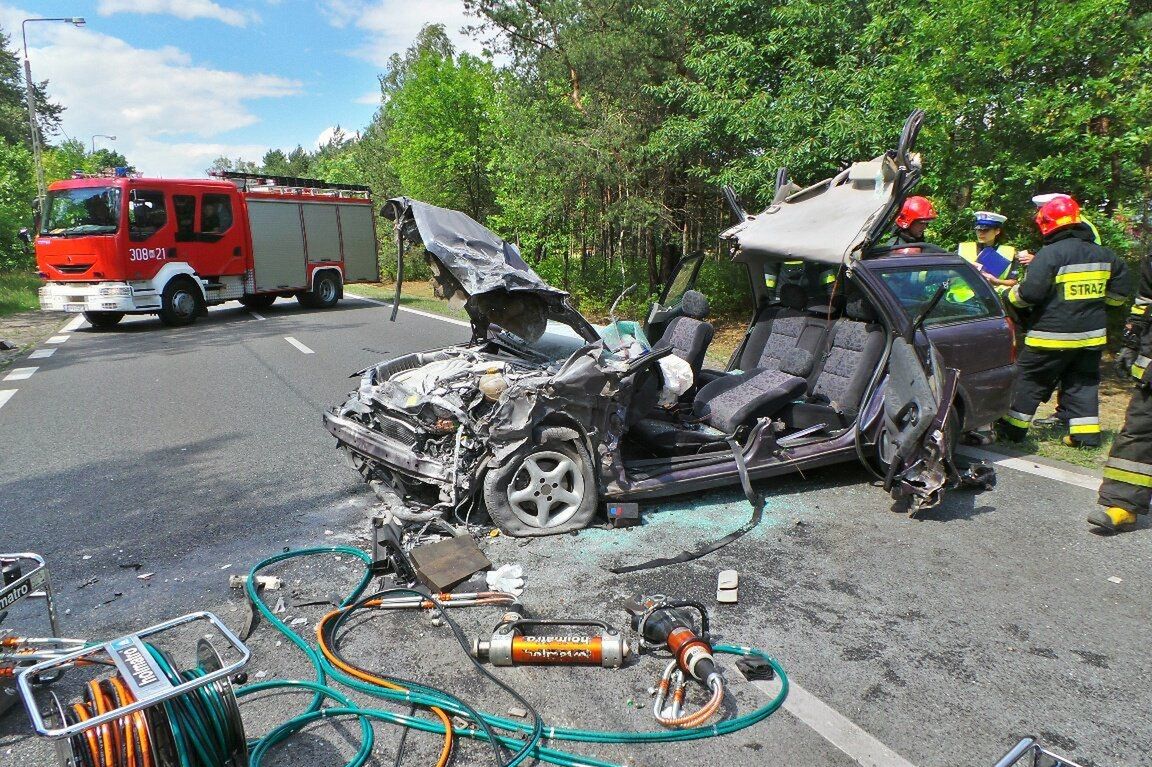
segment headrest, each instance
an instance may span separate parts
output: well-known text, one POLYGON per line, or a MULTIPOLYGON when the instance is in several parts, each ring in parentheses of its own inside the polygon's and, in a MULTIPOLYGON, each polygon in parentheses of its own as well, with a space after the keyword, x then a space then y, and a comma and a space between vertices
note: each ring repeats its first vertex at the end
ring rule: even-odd
POLYGON ((681 302, 681 311, 685 316, 700 320, 704 320, 708 316, 709 310, 708 300, 705 295, 695 290, 688 290, 683 296, 681 302))
POLYGON ((803 287, 792 283, 788 283, 781 286, 779 290, 779 301, 784 306, 799 311, 805 311, 807 303, 807 295, 803 287))
POLYGON ((868 323, 872 323, 878 321, 878 315, 870 301, 861 292, 854 292, 848 297, 844 312, 844 316, 852 320, 868 323))
POLYGON ((812 353, 805 349, 799 347, 795 347, 786 352, 782 358, 780 363, 779 370, 784 373, 799 377, 805 378, 811 373, 813 365, 813 357, 812 353))

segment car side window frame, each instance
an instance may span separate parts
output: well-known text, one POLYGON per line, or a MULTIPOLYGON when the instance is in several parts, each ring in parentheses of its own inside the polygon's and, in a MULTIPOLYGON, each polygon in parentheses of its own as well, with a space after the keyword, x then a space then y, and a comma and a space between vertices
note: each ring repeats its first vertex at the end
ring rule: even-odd
POLYGON ((925 328, 941 327, 1000 318, 1004 317, 1004 309, 996 293, 972 266, 948 263, 932 265, 886 266, 871 270, 909 318, 914 317, 919 309, 931 298, 932 291, 927 291, 927 286, 945 284, 938 280, 925 279, 923 300, 918 300, 913 303, 908 302, 899 290, 895 288, 890 278, 898 274, 913 275, 949 271, 962 278, 966 287, 974 293, 973 300, 979 300, 981 313, 969 315, 940 316, 939 312, 949 305, 946 296, 925 320, 925 328))

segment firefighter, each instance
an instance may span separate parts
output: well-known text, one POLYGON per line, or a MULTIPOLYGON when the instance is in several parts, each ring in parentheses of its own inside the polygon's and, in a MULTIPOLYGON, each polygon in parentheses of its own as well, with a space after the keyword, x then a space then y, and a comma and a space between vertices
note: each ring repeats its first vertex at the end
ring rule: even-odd
POLYGON ((977 267, 990 284, 997 287, 1005 286, 1010 287, 1017 282, 1018 265, 1016 261, 1016 251, 1014 247, 996 242, 1001 235, 1006 216, 991 211, 978 211, 975 215, 975 225, 976 241, 961 242, 958 247, 958 254, 977 267))
POLYGON ((1148 513, 1152 494, 1152 326, 1152 253, 1142 263, 1137 296, 1126 325, 1123 340, 1124 347, 1117 357, 1117 367, 1136 378, 1137 386, 1130 401, 1123 427, 1113 443, 1109 457, 1105 464, 1098 502, 1101 507, 1090 514, 1087 520, 1093 525, 1106 531, 1121 532, 1135 529, 1138 514, 1148 513))
POLYGON ((920 248, 908 247, 899 247, 905 244, 924 242, 925 232, 930 222, 937 218, 937 213, 930 200, 921 196, 912 196, 905 200, 900 211, 895 220, 896 227, 894 239, 891 244, 890 254, 913 254, 921 252, 920 248))
POLYGON ((1096 243, 1087 227, 1081 226, 1079 206, 1073 198, 1062 195, 1042 205, 1035 218, 1044 243, 1033 259, 1023 280, 1009 290, 1008 297, 1013 307, 1032 309, 1023 347, 1017 362, 1019 372, 1009 413, 997 422, 999 434, 1014 442, 1024 439, 1039 403, 1048 400, 1058 385, 1062 387, 1064 407, 1068 417, 1069 433, 1062 441, 1073 448, 1099 445, 1100 429, 1098 413, 1099 361, 1107 336, 1106 306, 1122 306, 1131 290, 1130 274, 1123 260, 1096 243))

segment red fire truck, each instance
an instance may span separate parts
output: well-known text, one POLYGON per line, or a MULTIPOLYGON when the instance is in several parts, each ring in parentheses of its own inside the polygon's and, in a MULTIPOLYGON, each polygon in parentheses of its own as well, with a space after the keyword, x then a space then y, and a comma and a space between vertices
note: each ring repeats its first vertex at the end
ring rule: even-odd
POLYGON ((46 283, 39 291, 42 310, 80 312, 96 327, 112 327, 127 314, 157 314, 166 325, 177 326, 190 324, 210 306, 234 299, 251 308, 266 308, 278 297, 295 296, 305 307, 331 307, 342 297, 344 284, 379 280, 378 250, 372 203, 367 186, 333 184, 307 179, 224 173, 219 180, 172 180, 104 177, 76 178, 51 184, 34 242, 39 272, 46 283))

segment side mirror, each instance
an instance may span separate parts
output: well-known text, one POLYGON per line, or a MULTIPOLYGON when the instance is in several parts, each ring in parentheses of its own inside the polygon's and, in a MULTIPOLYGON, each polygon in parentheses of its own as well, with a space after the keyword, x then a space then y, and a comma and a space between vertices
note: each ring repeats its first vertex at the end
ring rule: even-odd
POLYGON ((19 239, 31 246, 33 240, 32 236, 28 228, 20 228, 18 235, 19 239))

